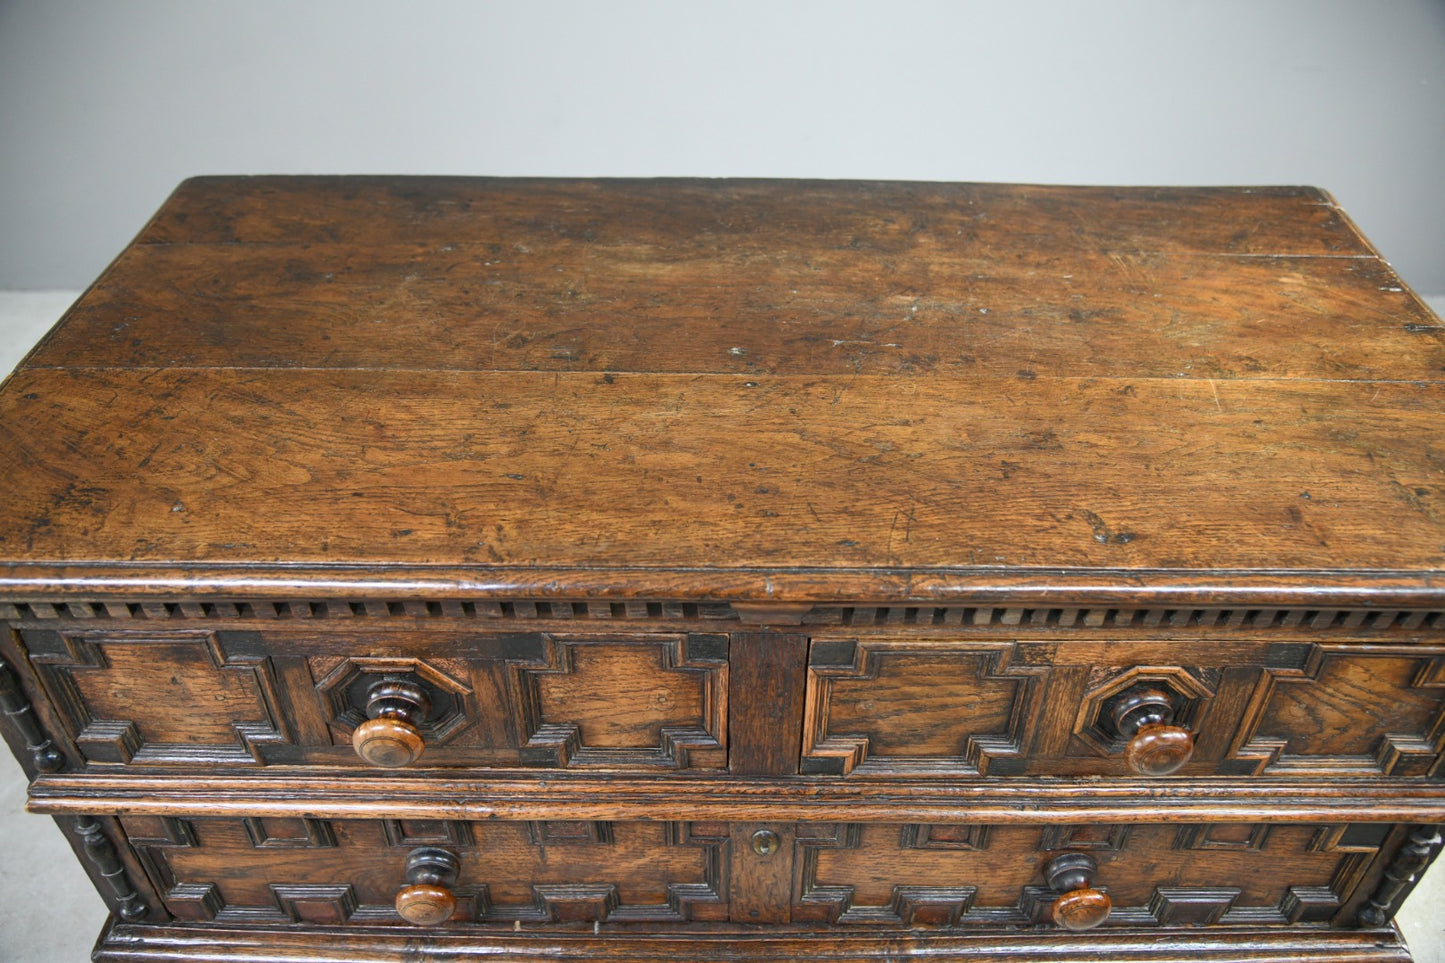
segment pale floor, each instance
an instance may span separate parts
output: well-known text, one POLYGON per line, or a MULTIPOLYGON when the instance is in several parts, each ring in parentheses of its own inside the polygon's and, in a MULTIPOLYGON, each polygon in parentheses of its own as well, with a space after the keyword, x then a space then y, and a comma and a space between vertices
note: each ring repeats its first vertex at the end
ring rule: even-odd
MULTIPOLYGON (((0 854, 4 855, 5 871, 0 877, 0 963, 65 963, 86 960, 107 913, 65 841, 49 818, 24 814, 25 789, 22 771, 12 759, 0 760, 0 854)), ((9 371, 79 293, 67 292, 0 292, 0 371, 9 371)), ((1433 868, 1411 898, 1398 920, 1419 963, 1445 963, 1445 868, 1433 868)), ((1445 315, 1445 296, 1429 299, 1436 313, 1445 315)))

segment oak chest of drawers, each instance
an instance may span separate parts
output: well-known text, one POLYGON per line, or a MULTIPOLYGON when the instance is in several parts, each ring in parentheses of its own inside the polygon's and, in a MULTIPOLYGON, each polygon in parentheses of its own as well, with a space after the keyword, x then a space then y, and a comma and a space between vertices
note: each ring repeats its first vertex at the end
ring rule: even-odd
POLYGON ((1026 960, 1409 960, 1389 918, 1440 847, 1445 813, 1445 347, 1441 327, 1323 193, 1310 189, 1101 189, 882 183, 206 177, 186 183, 0 390, 0 655, 6 738, 31 777, 30 809, 55 816, 113 912, 98 960, 1026 960))

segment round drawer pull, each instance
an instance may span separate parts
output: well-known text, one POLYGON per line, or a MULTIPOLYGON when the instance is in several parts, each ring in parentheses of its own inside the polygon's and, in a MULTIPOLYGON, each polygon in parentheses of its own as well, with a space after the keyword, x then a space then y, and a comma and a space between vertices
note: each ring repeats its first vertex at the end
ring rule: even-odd
POLYGON ((1111 899, 1105 892, 1093 886, 1098 867, 1095 860, 1086 853, 1066 853, 1055 858, 1046 866, 1045 873, 1049 886, 1063 893, 1054 902, 1052 907, 1054 920, 1061 928, 1072 931, 1082 931, 1097 927, 1107 919, 1112 909, 1111 899))
POLYGON ((1194 749, 1194 736, 1188 729, 1174 724, 1175 716, 1173 701, 1169 693, 1162 688, 1151 686, 1142 686, 1127 691, 1114 702, 1112 713, 1115 728, 1120 737, 1128 740, 1124 753, 1125 761, 1134 772, 1146 776, 1163 776, 1177 771, 1191 760, 1194 749))
POLYGON ((449 920, 455 912, 457 901, 451 889, 455 884, 459 871, 459 861, 455 855, 444 849, 425 847, 414 850, 409 854, 406 865, 406 877, 408 884, 398 892, 395 902, 396 911, 406 921, 418 926, 433 926, 449 920))
POLYGON ((384 680, 374 684, 369 690, 366 711, 369 718, 355 729, 352 741, 354 750, 366 763, 385 768, 400 768, 414 763, 423 753, 425 745, 420 729, 431 709, 431 701, 424 688, 406 680, 384 680))

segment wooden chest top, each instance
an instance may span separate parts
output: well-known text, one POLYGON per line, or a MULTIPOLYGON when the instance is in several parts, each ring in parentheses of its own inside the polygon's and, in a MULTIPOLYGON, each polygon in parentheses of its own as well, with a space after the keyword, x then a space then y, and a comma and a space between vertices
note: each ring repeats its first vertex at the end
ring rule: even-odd
POLYGON ((316 592, 328 586, 568 597, 775 599, 1150 597, 1186 599, 1212 593, 1295 603, 1439 598, 1445 570, 1445 343, 1441 326, 1323 192, 1312 189, 1134 189, 785 181, 575 181, 362 177, 197 178, 185 184, 0 390, 0 592, 316 592))

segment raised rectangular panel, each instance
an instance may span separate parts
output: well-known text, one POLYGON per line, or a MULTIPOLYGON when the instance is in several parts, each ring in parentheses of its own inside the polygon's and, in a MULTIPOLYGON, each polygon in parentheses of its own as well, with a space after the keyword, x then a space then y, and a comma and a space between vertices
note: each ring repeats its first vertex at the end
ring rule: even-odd
POLYGON ((890 639, 814 640, 810 649, 801 769, 804 773, 846 775, 854 772, 880 774, 948 773, 974 776, 1019 772, 1038 717, 1046 667, 1020 663, 1014 643, 890 639))
POLYGON ((1255 689, 1228 763, 1232 771, 1279 775, 1357 776, 1380 775, 1414 777, 1440 774, 1440 754, 1445 745, 1445 650, 1437 646, 1365 646, 1323 643, 1312 646, 1301 665, 1265 668, 1255 689))
POLYGON ((252 765, 264 762, 266 745, 292 741, 278 698, 273 666, 253 633, 199 629, 156 633, 75 629, 66 631, 26 630, 21 636, 60 716, 86 762, 106 764, 189 764, 252 765))

